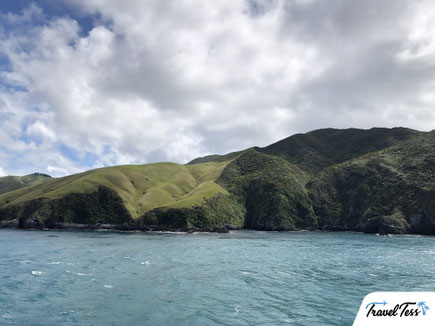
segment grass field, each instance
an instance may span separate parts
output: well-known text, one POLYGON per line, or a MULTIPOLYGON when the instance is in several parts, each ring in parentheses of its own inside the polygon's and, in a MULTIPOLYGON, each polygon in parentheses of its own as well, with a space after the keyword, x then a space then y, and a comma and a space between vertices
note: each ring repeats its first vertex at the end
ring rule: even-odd
POLYGON ((41 198, 55 199, 71 193, 88 193, 96 191, 101 185, 114 190, 121 198, 133 217, 137 217, 149 210, 159 207, 168 207, 172 208, 191 207, 202 203, 205 199, 210 198, 220 193, 228 193, 215 182, 228 162, 208 162, 194 165, 182 165, 174 163, 158 163, 142 165, 130 165, 101 168, 61 178, 55 178, 42 181, 39 176, 25 186, 21 180, 27 177, 6 177, 4 181, 4 188, 12 189, 16 184, 24 187, 0 195, 0 206, 5 207, 20 204, 34 199, 41 198))
POLYGON ((38 185, 46 182, 52 179, 48 175, 36 173, 24 176, 10 176, 0 177, 0 194, 6 193, 12 191, 26 187, 31 186, 38 185))

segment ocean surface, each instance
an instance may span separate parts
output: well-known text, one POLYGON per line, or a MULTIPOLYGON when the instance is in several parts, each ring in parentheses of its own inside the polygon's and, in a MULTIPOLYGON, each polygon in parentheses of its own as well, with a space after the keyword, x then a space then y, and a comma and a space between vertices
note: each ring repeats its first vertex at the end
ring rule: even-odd
POLYGON ((0 325, 252 325, 351 325, 364 296, 371 291, 435 291, 435 238, 420 236, 381 236, 351 233, 302 232, 298 233, 243 231, 234 231, 229 234, 110 233, 106 232, 53 232, 0 230, 0 325))

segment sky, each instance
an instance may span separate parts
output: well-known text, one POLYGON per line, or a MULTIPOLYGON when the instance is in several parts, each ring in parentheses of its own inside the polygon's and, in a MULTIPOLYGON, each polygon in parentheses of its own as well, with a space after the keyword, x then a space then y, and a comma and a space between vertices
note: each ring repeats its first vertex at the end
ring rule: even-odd
POLYGON ((216 153, 221 154, 254 146, 264 146, 293 134, 328 127, 338 128, 407 127, 424 131, 435 130, 435 7, 432 1, 378 0, 230 0, 203 1, 199 0, 36 0, 0 1, 0 175, 22 175, 39 172, 62 176, 104 166, 170 161, 184 163, 199 156, 216 153))

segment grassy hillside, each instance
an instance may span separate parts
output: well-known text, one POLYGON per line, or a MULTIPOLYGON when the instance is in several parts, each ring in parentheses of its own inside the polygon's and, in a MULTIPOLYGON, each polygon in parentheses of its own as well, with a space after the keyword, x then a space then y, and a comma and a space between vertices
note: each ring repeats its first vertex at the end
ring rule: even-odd
POLYGON ((295 230, 302 229, 355 230, 367 232, 435 234, 435 132, 425 133, 403 128, 374 128, 369 130, 349 129, 344 130, 326 129, 295 135, 264 148, 255 147, 239 152, 198 158, 186 165, 171 163, 120 166, 98 169, 57 179, 51 179, 34 176, 4 178, 4 193, 0 194, 0 225, 11 225, 8 221, 15 221, 22 227, 58 227, 60 222, 91 225, 103 223, 117 224, 117 228, 134 229, 192 229, 209 230, 236 227, 266 230, 295 230))
POLYGON ((322 129, 303 134, 294 135, 263 148, 259 148, 258 150, 267 154, 276 155, 281 157, 309 172, 315 173, 327 167, 358 157, 367 153, 374 152, 389 147, 416 136, 421 133, 412 129, 402 128, 395 128, 391 129, 383 128, 373 128, 369 130, 355 129, 322 129))
POLYGON ((248 149, 244 150, 230 153, 223 155, 209 155, 202 157, 197 158, 187 163, 187 165, 191 165, 209 162, 227 162, 235 159, 240 156, 244 153, 250 150, 251 149, 248 149))
POLYGON ((22 188, 30 186, 42 184, 51 179, 51 177, 45 174, 35 173, 30 175, 22 176, 12 176, 0 177, 0 194, 1 194, 22 188))
POLYGON ((173 206, 181 199, 185 205, 193 205, 201 203, 204 197, 227 192, 214 182, 218 177, 226 163, 210 163, 187 166, 171 163, 154 163, 156 164, 118 166, 93 170, 61 178, 51 180, 41 185, 21 189, 0 195, 0 206, 5 207, 20 204, 30 200, 40 198, 53 199, 58 198, 70 193, 90 193, 96 191, 100 186, 106 187, 116 192, 122 199, 133 217, 138 217, 146 211, 156 207, 173 206))
MULTIPOLYGON (((156 208, 166 209, 175 208, 189 208, 197 206, 218 195, 228 196, 228 192, 215 182, 228 162, 211 162, 188 166, 172 163, 160 163, 141 165, 118 166, 93 170, 78 174, 56 179, 52 179, 45 183, 16 190, 0 195, 0 207, 5 211, 18 210, 28 217, 24 212, 31 204, 43 202, 38 209, 40 212, 47 209, 43 207, 54 206, 53 202, 65 205, 60 199, 67 198, 79 200, 78 205, 82 205, 85 197, 76 194, 84 194, 88 195, 98 193, 103 189, 109 190, 112 197, 120 197, 119 205, 123 205, 132 219, 138 219, 146 212, 156 208)), ((77 222, 74 218, 65 220, 61 215, 56 218, 62 222, 77 222)), ((47 217, 38 213, 39 220, 43 220, 47 217)), ((75 215, 70 212, 66 215, 75 215)))

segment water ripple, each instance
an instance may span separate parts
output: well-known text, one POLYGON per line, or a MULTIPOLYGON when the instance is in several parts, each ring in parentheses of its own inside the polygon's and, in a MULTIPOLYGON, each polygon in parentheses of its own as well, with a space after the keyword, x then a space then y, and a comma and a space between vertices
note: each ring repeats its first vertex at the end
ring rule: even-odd
POLYGON ((25 232, 1 230, 0 235, 0 325, 11 325, 135 325, 139 324, 156 325, 351 325, 363 296, 369 292, 379 290, 410 291, 435 291, 435 237, 399 236, 387 237, 350 233, 303 232, 299 233, 236 231, 224 235, 209 233, 188 234, 144 233, 124 234, 81 232, 25 232), (340 309, 340 314, 330 307, 331 303, 340 309))

